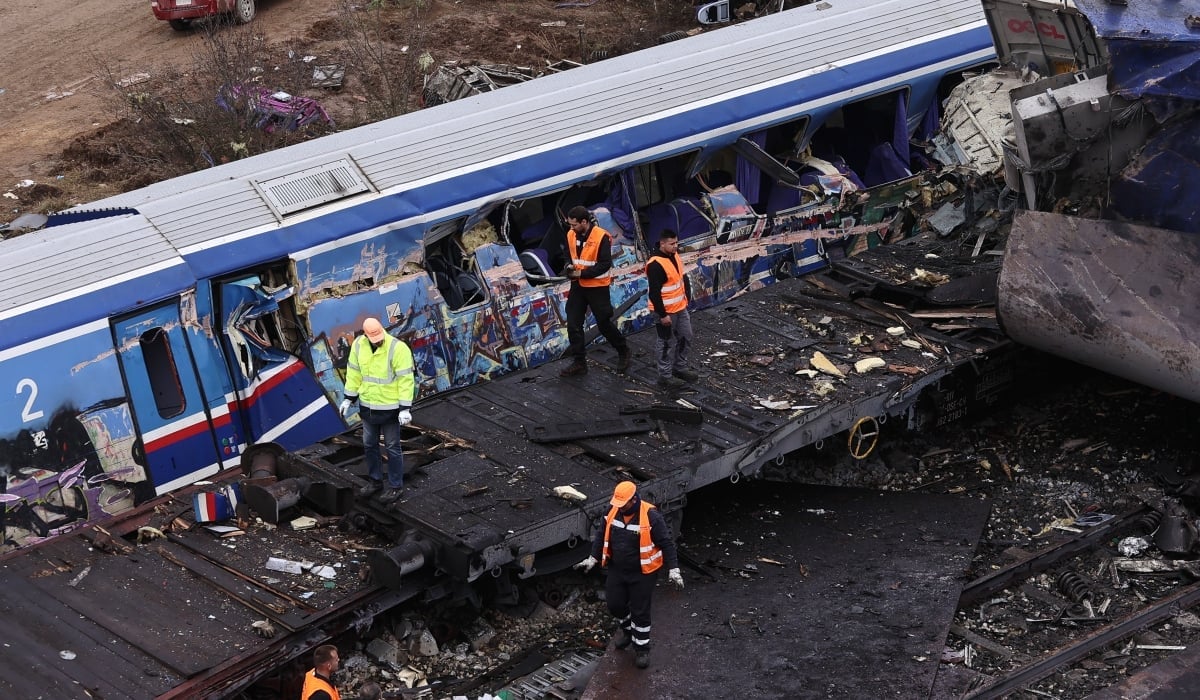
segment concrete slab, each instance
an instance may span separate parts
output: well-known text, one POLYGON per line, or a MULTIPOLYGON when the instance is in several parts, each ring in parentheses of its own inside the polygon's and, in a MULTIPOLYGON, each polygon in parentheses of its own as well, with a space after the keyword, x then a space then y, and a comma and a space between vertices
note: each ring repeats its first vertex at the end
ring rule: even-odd
POLYGON ((714 697, 796 698, 909 698, 930 696, 967 567, 988 516, 989 504, 977 498, 744 482, 735 486, 721 484, 696 492, 688 503, 682 541, 684 551, 708 573, 684 566, 686 589, 678 592, 663 581, 656 592, 650 669, 637 670, 631 652, 609 649, 582 697, 587 698, 691 698, 714 697))

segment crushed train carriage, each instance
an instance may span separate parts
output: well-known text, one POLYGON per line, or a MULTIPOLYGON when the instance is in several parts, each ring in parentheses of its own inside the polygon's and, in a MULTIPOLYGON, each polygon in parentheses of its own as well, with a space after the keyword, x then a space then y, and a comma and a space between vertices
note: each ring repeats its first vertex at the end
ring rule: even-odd
POLYGON ((1200 322, 1194 301, 1198 291, 1192 271, 1200 261, 1196 191, 1197 155, 1196 123, 1200 100, 1195 67, 1200 53, 1200 4, 1194 0, 1168 3, 1121 3, 1098 0, 984 0, 1001 67, 963 83, 953 93, 940 143, 941 158, 1001 177, 1013 195, 1004 199, 1017 211, 1008 237, 999 284, 999 315, 1013 340, 1194 401, 1200 400, 1200 367, 1196 362, 1200 322))
POLYGON ((48 228, 0 243, 0 382, 14 392, 0 421, 4 550, 12 550, 112 516, 154 497, 252 462, 256 449, 292 450, 347 430, 337 411, 345 352, 364 316, 379 316, 414 349, 423 397, 554 360, 565 349, 565 281, 558 277, 563 211, 584 204, 616 238, 613 301, 626 334, 648 325, 641 262, 667 227, 680 232, 698 307, 711 306, 757 286, 819 268, 829 260, 907 232, 897 200, 862 195, 871 187, 903 177, 918 165, 907 144, 966 69, 985 64, 993 55, 978 4, 965 0, 908 3, 849 0, 808 7, 507 88, 154 185, 52 218, 48 228))

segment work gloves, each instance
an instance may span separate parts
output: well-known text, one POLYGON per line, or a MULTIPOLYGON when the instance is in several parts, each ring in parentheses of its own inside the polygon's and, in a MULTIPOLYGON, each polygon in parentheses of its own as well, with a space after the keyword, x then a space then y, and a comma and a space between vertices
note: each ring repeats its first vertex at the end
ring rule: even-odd
POLYGON ((353 403, 350 399, 343 399, 340 405, 339 410, 343 418, 347 417, 351 407, 352 407, 353 403))
POLYGON ((571 568, 585 572, 585 573, 589 571, 595 566, 597 562, 596 558, 592 556, 589 556, 576 564, 571 568))
POLYGON ((668 578, 671 583, 680 589, 684 589, 684 582, 679 568, 674 568, 669 570, 668 574, 668 578))
POLYGON ((410 411, 406 409, 401 409, 398 414, 398 423, 402 426, 409 424, 412 420, 412 415, 410 411))

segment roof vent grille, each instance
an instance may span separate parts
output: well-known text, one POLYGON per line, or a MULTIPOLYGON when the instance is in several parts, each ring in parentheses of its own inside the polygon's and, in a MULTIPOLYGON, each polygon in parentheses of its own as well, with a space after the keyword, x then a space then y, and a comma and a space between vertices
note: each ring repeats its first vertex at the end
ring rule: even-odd
POLYGON ((350 161, 344 159, 256 183, 273 209, 282 216, 369 191, 370 187, 358 170, 350 161))

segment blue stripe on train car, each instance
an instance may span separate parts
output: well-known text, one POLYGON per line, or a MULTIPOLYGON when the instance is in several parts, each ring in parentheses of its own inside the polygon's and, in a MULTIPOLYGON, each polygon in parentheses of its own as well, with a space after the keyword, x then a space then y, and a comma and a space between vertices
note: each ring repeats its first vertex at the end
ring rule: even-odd
MULTIPOLYGON (((733 140, 750 127, 738 123, 786 110, 801 113, 795 107, 836 95, 847 86, 842 73, 826 72, 792 81, 760 91, 752 99, 735 98, 560 147, 381 198, 377 198, 309 220, 216 247, 188 252, 186 256, 198 276, 215 275, 228 269, 230 256, 261 260, 280 257, 351 234, 394 223, 421 212, 434 212, 476 200, 494 198, 496 193, 553 178, 583 164, 602 163, 616 158, 630 163, 639 152, 661 148, 667 140, 664 134, 690 135, 712 131, 724 132, 723 140, 733 140)), ((880 90, 894 88, 900 82, 896 74, 919 69, 931 63, 962 56, 964 43, 990 53, 991 41, 986 26, 944 38, 932 44, 919 44, 903 51, 855 64, 855 85, 881 83, 880 90)), ((681 144, 676 150, 695 147, 695 143, 681 144)))

